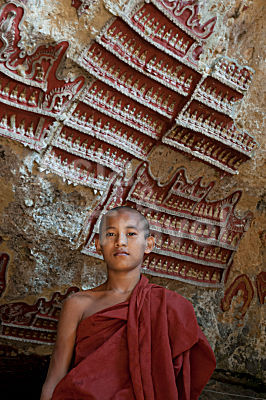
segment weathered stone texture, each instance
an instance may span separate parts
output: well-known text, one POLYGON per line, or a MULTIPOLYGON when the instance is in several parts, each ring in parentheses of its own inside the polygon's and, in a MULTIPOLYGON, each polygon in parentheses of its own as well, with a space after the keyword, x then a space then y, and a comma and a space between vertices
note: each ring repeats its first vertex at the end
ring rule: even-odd
MULTIPOLYGON (((149 158, 151 172, 163 182, 167 181, 179 167, 185 166, 189 180, 194 180, 202 175, 204 184, 215 181, 215 188, 209 196, 210 200, 223 198, 240 188, 243 192, 236 211, 242 216, 250 210, 254 216, 251 226, 241 241, 227 276, 224 289, 206 289, 169 279, 148 276, 150 280, 180 293, 192 301, 200 324, 216 353, 218 369, 247 374, 264 381, 263 362, 265 355, 265 337, 263 321, 263 306, 259 300, 256 279, 263 269, 265 260, 265 136, 263 123, 264 67, 263 42, 265 35, 264 0, 242 1, 238 0, 226 1, 209 0, 200 2, 202 21, 216 13, 219 17, 219 24, 202 57, 202 62, 210 64, 217 55, 226 55, 255 69, 255 75, 249 91, 238 111, 236 120, 240 127, 250 132, 260 144, 253 159, 241 165, 239 175, 222 175, 215 169, 164 145, 158 145, 149 158), (243 308, 247 300, 243 287, 229 293, 230 287, 240 275, 245 275, 251 283, 249 307, 243 315, 243 308), (229 304, 228 310, 223 311, 220 304, 225 297, 229 304)), ((86 233, 86 221, 90 212, 100 199, 87 187, 68 185, 59 177, 51 173, 40 172, 38 165, 39 154, 8 139, 0 138, 0 237, 0 252, 8 253, 10 260, 6 275, 6 287, 0 299, 0 305, 19 300, 33 305, 41 296, 50 299, 55 290, 64 293, 69 286, 89 288, 99 284, 105 279, 105 267, 102 261, 81 254, 81 249, 86 233)), ((26 5, 27 9, 23 30, 23 40, 27 48, 45 42, 68 40, 70 44, 66 74, 81 70, 75 63, 75 58, 111 15, 100 1, 95 1, 90 11, 78 18, 75 8, 71 7, 71 0, 65 0, 54 2, 29 0, 26 5)), ((14 346, 20 348, 22 352, 49 354, 51 347, 21 343, 9 342, 14 346)), ((133 160, 133 170, 140 161, 133 160)))

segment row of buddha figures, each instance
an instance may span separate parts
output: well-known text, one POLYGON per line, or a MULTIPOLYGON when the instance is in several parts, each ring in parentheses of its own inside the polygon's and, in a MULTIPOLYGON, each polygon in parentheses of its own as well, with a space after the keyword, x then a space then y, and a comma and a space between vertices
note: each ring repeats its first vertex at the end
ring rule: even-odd
POLYGON ((26 121, 25 119, 19 120, 18 115, 14 113, 14 114, 10 115, 4 114, 2 118, 0 120, 0 128, 4 130, 8 130, 20 135, 26 136, 30 138, 33 138, 35 134, 35 129, 33 121, 26 121))
POLYGON ((55 121, 51 117, 43 116, 26 111, 22 110, 17 110, 12 107, 8 105, 4 105, 4 107, 0 111, 0 134, 4 136, 8 137, 21 142, 26 145, 38 151, 39 151, 45 148, 49 139, 53 133, 54 125, 55 121))
MULTIPOLYGON (((241 238, 241 233, 221 226, 209 223, 202 223, 197 220, 189 219, 183 217, 179 217, 148 209, 143 213, 149 222, 152 230, 159 232, 170 234, 172 236, 187 238, 191 238, 203 243, 217 244, 221 246, 226 246, 226 248, 236 248, 241 238)), ((207 211, 206 214, 210 214, 207 211)))
POLYGON ((220 57, 214 65, 212 75, 218 79, 232 87, 241 92, 247 91, 251 83, 254 70, 248 67, 243 67, 237 64, 237 62, 233 60, 226 57, 220 57))
POLYGON ((44 92, 39 88, 33 86, 29 86, 24 83, 21 83, 1 73, 0 74, 0 102, 14 106, 18 108, 27 110, 42 114, 55 116, 70 104, 72 99, 75 95, 80 84, 76 82, 72 83, 68 83, 61 87, 55 87, 48 92, 44 92))
POLYGON ((256 146, 256 141, 252 136, 243 131, 239 131, 229 117, 225 116, 223 117, 216 112, 203 107, 195 102, 193 102, 183 113, 178 116, 177 121, 180 125, 197 130, 210 136, 210 137, 223 139, 227 145, 228 142, 231 148, 235 148, 239 151, 249 155, 256 146))
MULTIPOLYGON (((74 128, 91 136, 94 136, 100 140, 111 144, 141 159, 145 159, 155 143, 153 139, 143 136, 137 131, 113 120, 100 113, 93 110, 91 114, 84 113, 81 115, 80 110, 76 109, 74 115, 70 116, 68 120, 65 121, 65 124, 74 128), (81 125, 81 118, 83 123, 81 125)), ((66 137, 62 137, 60 140, 67 145, 71 151, 73 141, 73 137, 69 135, 66 137)), ((87 149, 86 144, 84 144, 85 139, 80 145, 80 150, 86 153, 87 149)))
POLYGON ((167 117, 170 118, 175 114, 176 108, 180 102, 184 103, 183 99, 184 98, 174 92, 170 91, 167 87, 163 86, 126 65, 102 48, 97 47, 95 43, 90 47, 86 56, 82 57, 80 61, 81 65, 97 78, 114 87, 118 90, 142 104, 167 117))
POLYGON ((78 287, 70 287, 64 295, 57 292, 54 293, 51 300, 47 300, 43 298, 38 299, 36 303, 32 305, 22 302, 18 302, 0 305, 0 318, 1 322, 0 327, 0 338, 11 338, 19 341, 43 344, 54 344, 56 337, 57 325, 59 316, 63 301, 65 299, 70 295, 78 291, 78 287))
POLYGON ((181 53, 181 55, 185 54, 188 50, 191 45, 195 42, 191 37, 179 28, 174 25, 170 20, 166 20, 166 18, 160 18, 160 13, 158 12, 153 17, 151 14, 147 9, 148 8, 143 7, 137 12, 133 16, 132 20, 137 26, 141 28, 145 36, 154 40, 155 39, 171 48, 172 51, 181 53))
POLYGON ((211 203, 209 204, 202 200, 203 201, 198 202, 194 200, 186 198, 186 196, 177 195, 173 195, 166 198, 164 191, 153 191, 150 186, 144 186, 140 184, 137 184, 132 192, 129 197, 130 200, 145 203, 150 206, 153 204, 166 210, 174 210, 180 214, 181 211, 188 215, 193 215, 208 220, 213 220, 218 222, 222 222, 226 221, 229 212, 228 209, 218 202, 211 203))
POLYGON ((153 46, 141 39, 128 28, 126 24, 121 26, 121 20, 116 20, 114 24, 108 29, 103 32, 102 35, 97 37, 97 42, 102 45, 114 54, 118 54, 121 59, 141 72, 155 79, 174 90, 186 96, 189 93, 192 86, 193 78, 199 78, 195 73, 195 77, 192 75, 190 69, 184 65, 176 63, 176 60, 154 48, 153 46))
MULTIPOLYGON (((131 126, 152 137, 157 138, 162 134, 166 127, 166 122, 157 114, 148 108, 145 107, 135 101, 129 99, 124 95, 111 89, 110 87, 99 81, 96 81, 86 92, 82 101, 99 110, 104 113, 121 121, 121 117, 124 124, 131 126)), ((87 123, 87 110, 84 110, 78 118, 77 122, 80 123, 85 120, 87 123)))
POLYGON ((69 181, 74 184, 79 184, 91 187, 100 192, 106 191, 111 182, 111 178, 114 177, 114 172, 107 166, 103 167, 95 162, 81 158, 77 156, 64 151, 64 150, 51 146, 46 152, 40 163, 40 171, 49 170, 54 172, 59 175, 65 180, 69 181))
POLYGON ((195 283, 198 285, 207 286, 211 286, 215 287, 220 285, 222 275, 221 271, 217 268, 211 268, 199 266, 195 265, 195 264, 170 258, 159 256, 154 254, 150 254, 144 259, 143 266, 143 272, 150 274, 165 276, 170 275, 173 280, 177 278, 180 280, 188 281, 191 283, 195 283))
MULTIPOLYGON (((121 174, 123 173, 131 159, 127 153, 114 146, 110 145, 110 143, 106 143, 92 137, 87 137, 87 135, 79 134, 79 133, 69 129, 63 128, 59 134, 52 140, 52 145, 79 156, 85 159, 91 160, 109 168, 121 174)), ((127 140, 125 140, 124 147, 126 148, 127 144, 127 140)), ((130 145, 130 141, 128 141, 128 145, 130 145)))
POLYGON ((16 101, 22 105, 26 105, 32 108, 37 107, 39 102, 39 96, 41 96, 41 92, 35 88, 34 89, 30 87, 10 81, 10 79, 5 76, 5 80, 1 75, 0 86, 0 92, 1 98, 6 99, 10 99, 10 101, 16 101))
POLYGON ((247 156, 245 154, 237 152, 233 149, 222 142, 218 142, 208 137, 204 138, 198 133, 190 129, 184 128, 182 126, 176 125, 163 139, 163 143, 169 144, 193 155, 197 153, 198 158, 201 158, 209 163, 214 165, 232 174, 238 173, 238 168, 243 162, 247 160, 247 156))
POLYGON ((177 258, 185 258, 194 259, 201 262, 204 266, 205 262, 212 265, 216 263, 226 265, 230 259, 232 251, 227 249, 215 246, 206 245, 184 238, 179 238, 172 236, 164 234, 160 234, 156 233, 155 235, 156 242, 156 246, 154 252, 167 255, 173 256, 177 255, 177 258))
POLYGON ((194 95, 194 99, 202 102, 222 113, 232 115, 235 109, 235 106, 239 103, 243 96, 242 94, 231 88, 225 85, 221 85, 219 81, 209 77, 204 80, 202 84, 198 86, 194 95))

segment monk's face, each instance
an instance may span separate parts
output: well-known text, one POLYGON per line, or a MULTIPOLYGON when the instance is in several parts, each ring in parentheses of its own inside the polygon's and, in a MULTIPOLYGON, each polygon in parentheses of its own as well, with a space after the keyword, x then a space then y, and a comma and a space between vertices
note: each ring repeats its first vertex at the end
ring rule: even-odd
POLYGON ((115 210, 106 215, 104 219, 100 235, 100 239, 96 241, 96 247, 98 252, 102 254, 107 264, 108 269, 123 270, 131 270, 135 268, 140 268, 142 264, 144 254, 152 251, 154 244, 154 238, 150 236, 145 238, 144 224, 140 216, 136 213, 129 210, 115 210))

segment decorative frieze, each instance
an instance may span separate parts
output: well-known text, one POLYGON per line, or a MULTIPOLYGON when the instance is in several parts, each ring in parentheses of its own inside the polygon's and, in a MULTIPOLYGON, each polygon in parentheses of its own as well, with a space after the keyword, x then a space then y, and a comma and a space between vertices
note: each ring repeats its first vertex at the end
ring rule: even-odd
POLYGON ((0 337, 19 341, 43 344, 53 345, 55 341, 56 337, 57 326, 59 315, 62 305, 63 300, 80 289, 76 287, 72 287, 67 290, 67 292, 63 295, 58 292, 54 293, 50 302, 43 298, 39 299, 36 304, 30 305, 26 303, 20 302, 5 304, 0 306, 0 337))
POLYGON ((52 171, 53 172, 60 176, 69 183, 78 184, 90 187, 102 193, 108 190, 116 174, 109 168, 98 164, 96 162, 90 161, 72 154, 61 149, 50 146, 46 152, 40 164, 40 170, 52 171))
POLYGON ((79 60, 79 63, 94 76, 136 101, 166 117, 172 119, 182 107, 185 103, 185 98, 162 85, 138 72, 114 56, 97 43, 92 42, 88 48, 84 51, 79 60))
POLYGON ((146 4, 141 2, 127 14, 123 13, 120 14, 121 18, 134 30, 148 42, 164 52, 170 55, 184 64, 194 69, 197 69, 199 57, 202 51, 202 46, 200 42, 198 42, 197 38, 185 29, 183 25, 181 28, 171 21, 152 4, 146 4))
POLYGON ((88 235, 88 239, 84 247, 83 252, 90 255, 101 258, 96 251, 94 241, 98 234, 100 217, 108 210, 116 206, 125 205, 136 208, 149 220, 151 233, 155 237, 156 243, 155 249, 146 259, 144 266, 145 272, 161 276, 166 275, 174 279, 179 279, 196 285, 215 287, 220 286, 223 282, 224 272, 231 263, 238 244, 250 221, 251 215, 247 215, 241 219, 235 215, 234 210, 241 196, 241 192, 236 192, 224 199, 215 201, 206 200, 207 195, 213 187, 213 183, 203 187, 200 178, 193 182, 189 182, 183 169, 178 170, 173 178, 166 184, 161 184, 151 174, 146 165, 142 165, 130 180, 119 182, 111 187, 104 206, 88 235))
MULTIPOLYGON (((56 87, 61 86, 65 83, 60 76, 62 65, 61 65, 69 45, 67 41, 48 45, 42 45, 38 47, 30 52, 21 49, 20 44, 21 37, 20 30, 20 25, 23 21, 24 11, 24 5, 10 2, 2 6, 0 13, 0 42, 2 42, 0 49, 0 70, 5 74, 16 80, 32 86, 38 87, 45 91, 51 91, 51 86, 56 87)), ((84 83, 84 78, 79 77, 76 81, 80 84, 84 83)))
POLYGON ((176 91, 185 96, 191 94, 200 79, 200 74, 169 56, 156 49, 138 35, 124 22, 120 18, 116 18, 113 23, 109 23, 102 31, 95 40, 122 60, 145 75, 176 91))
POLYGON ((84 134, 67 127, 62 126, 58 131, 51 144, 56 147, 78 156, 85 160, 89 160, 101 165, 105 166, 120 174, 123 174, 131 158, 128 154, 116 147, 84 134))
POLYGON ((243 97, 243 95, 236 90, 227 85, 226 85, 215 79, 210 76, 208 76, 197 88, 193 95, 193 98, 220 112, 228 115, 233 116, 236 106, 239 104, 243 97))
POLYGON ((68 115, 68 118, 64 120, 64 124, 72 127, 91 136, 93 136, 118 148, 140 159, 145 160, 155 142, 154 140, 146 136, 144 136, 138 131, 129 127, 98 111, 91 108, 80 102, 72 107, 68 115))
POLYGON ((212 67, 211 75, 217 79, 241 93, 245 92, 248 90, 251 83, 254 72, 252 68, 245 66, 240 65, 234 60, 224 56, 217 58, 212 67))
POLYGON ((238 153, 235 149, 230 148, 221 141, 217 141, 209 137, 205 137, 200 133, 184 127, 180 125, 176 125, 173 129, 169 131, 162 139, 163 143, 171 145, 179 150, 194 156, 222 170, 231 174, 237 174, 239 166, 248 159, 248 156, 242 153, 238 153))
POLYGON ((4 107, 0 107, 0 135, 16 140, 33 149, 39 151, 45 148, 55 128, 56 123, 51 117, 43 117, 31 112, 18 109, 5 105, 4 107))
POLYGON ((155 6, 165 14, 168 18, 187 32, 193 37, 197 38, 199 40, 205 40, 210 37, 213 32, 216 23, 217 17, 213 17, 208 20, 202 24, 201 19, 199 13, 199 8, 198 1, 194 1, 174 0, 170 1, 166 0, 150 0, 155 6))
POLYGON ((144 106, 122 94, 99 80, 95 80, 89 85, 88 85, 81 98, 82 102, 106 114, 143 133, 155 139, 159 139, 167 128, 169 124, 165 118, 144 106))
POLYGON ((179 115, 176 121, 178 125, 200 132, 205 136, 212 138, 250 157, 256 145, 255 139, 250 135, 244 131, 239 131, 234 124, 234 121, 229 117, 209 108, 194 100, 179 114, 179 115))

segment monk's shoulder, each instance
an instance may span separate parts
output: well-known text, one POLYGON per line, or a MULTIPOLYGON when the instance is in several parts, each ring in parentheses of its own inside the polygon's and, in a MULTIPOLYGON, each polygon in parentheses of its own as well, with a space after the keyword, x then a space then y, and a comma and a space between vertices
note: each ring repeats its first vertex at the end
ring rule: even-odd
POLYGON ((70 308, 73 307, 79 307, 86 306, 89 304, 94 302, 98 296, 99 292, 93 289, 89 289, 87 290, 81 290, 77 292, 72 294, 65 299, 63 305, 70 308))

